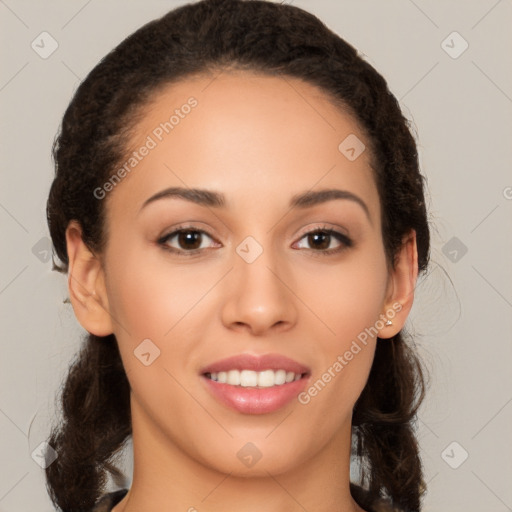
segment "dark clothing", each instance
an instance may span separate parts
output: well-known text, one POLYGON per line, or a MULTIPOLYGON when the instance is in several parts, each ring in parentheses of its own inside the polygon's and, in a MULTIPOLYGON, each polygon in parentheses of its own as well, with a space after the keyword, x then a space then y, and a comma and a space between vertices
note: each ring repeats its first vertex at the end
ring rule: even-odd
POLYGON ((127 493, 129 489, 123 489, 104 495, 91 511, 92 512, 110 512, 114 506, 118 504, 124 497, 127 493))

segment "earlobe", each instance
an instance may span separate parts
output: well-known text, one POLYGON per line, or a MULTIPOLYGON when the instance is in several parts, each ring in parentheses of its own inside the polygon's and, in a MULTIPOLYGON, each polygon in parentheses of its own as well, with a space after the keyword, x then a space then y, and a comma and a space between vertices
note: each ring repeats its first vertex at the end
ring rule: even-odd
POLYGON ((68 272, 68 286, 71 302, 78 321, 88 332, 98 336, 107 336, 113 332, 104 278, 104 272, 99 258, 87 247, 82 238, 82 230, 80 225, 76 220, 70 221, 66 230, 66 240, 69 263, 68 272))
POLYGON ((388 294, 384 306, 383 319, 385 316, 383 329, 379 329, 378 337, 384 339, 393 337, 402 329, 411 310, 414 298, 414 292, 418 275, 418 263, 416 237, 416 232, 413 230, 403 239, 401 248, 395 260, 395 266, 391 271, 388 287, 388 294), (391 320, 390 324, 385 320, 391 320))

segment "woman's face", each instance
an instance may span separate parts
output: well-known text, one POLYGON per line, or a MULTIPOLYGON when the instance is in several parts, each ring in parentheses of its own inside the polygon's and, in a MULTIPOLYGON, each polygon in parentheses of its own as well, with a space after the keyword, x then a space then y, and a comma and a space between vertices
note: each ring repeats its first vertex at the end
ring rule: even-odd
POLYGON ((260 475, 281 473, 323 453, 334 453, 349 442, 352 409, 367 380, 375 349, 375 326, 386 332, 379 320, 389 307, 390 283, 382 239, 379 197, 370 168, 368 142, 352 118, 333 106, 320 90, 296 79, 226 72, 216 77, 191 78, 160 91, 136 126, 132 138, 134 154, 111 182, 94 194, 106 203, 108 240, 103 259, 104 280, 110 318, 130 383, 134 438, 143 439, 144 452, 163 464, 181 457, 227 473, 260 475), (321 230, 333 229, 331 236, 321 230))

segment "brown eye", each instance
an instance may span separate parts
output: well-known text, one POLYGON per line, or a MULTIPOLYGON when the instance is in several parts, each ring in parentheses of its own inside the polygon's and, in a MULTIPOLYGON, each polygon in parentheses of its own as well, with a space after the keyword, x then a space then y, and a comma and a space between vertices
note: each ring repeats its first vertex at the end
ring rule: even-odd
POLYGON ((309 247, 304 247, 320 254, 328 255, 330 254, 337 253, 353 245, 353 243, 351 239, 345 235, 330 228, 324 228, 309 232, 304 235, 301 240, 305 239, 309 247), (338 242, 338 246, 334 248, 330 247, 334 240, 338 242))
POLYGON ((177 241, 180 248, 193 249, 200 248, 201 242, 202 234, 197 231, 182 231, 177 234, 177 241))
POLYGON ((310 246, 316 249, 324 250, 328 249, 331 241, 331 235, 323 232, 315 232, 317 233, 308 234, 307 236, 308 242, 310 246))
POLYGON ((194 229, 178 229, 159 239, 158 243, 173 252, 191 252, 206 248, 210 245, 204 245, 205 237, 212 239, 212 237, 202 230, 194 229))

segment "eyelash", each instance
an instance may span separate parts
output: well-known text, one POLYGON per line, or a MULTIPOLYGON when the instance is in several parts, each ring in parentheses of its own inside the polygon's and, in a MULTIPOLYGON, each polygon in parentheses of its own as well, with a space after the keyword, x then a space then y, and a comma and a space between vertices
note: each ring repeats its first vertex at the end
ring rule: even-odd
MULTIPOLYGON (((302 235, 299 240, 301 240, 309 235, 318 234, 324 234, 336 238, 341 244, 339 248, 323 250, 307 249, 310 251, 316 256, 328 256, 337 254, 353 246, 353 241, 346 235, 326 226, 324 226, 307 232, 302 235)), ((177 235, 184 233, 199 233, 204 234, 213 239, 215 238, 204 230, 196 228, 192 226, 180 226, 170 233, 159 238, 157 242, 163 249, 168 251, 181 257, 192 257, 198 254, 202 249, 183 250, 174 248, 167 245, 168 241, 177 235)))

